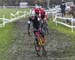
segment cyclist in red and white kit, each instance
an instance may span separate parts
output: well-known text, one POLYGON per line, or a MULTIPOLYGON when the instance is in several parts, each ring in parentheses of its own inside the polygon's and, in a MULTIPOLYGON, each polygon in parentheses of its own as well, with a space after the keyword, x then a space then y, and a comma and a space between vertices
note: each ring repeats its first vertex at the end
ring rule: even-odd
POLYGON ((39 8, 39 16, 42 22, 42 25, 41 25, 43 28, 45 32, 45 34, 48 34, 48 15, 46 11, 45 12, 45 8, 39 8))
MULTIPOLYGON (((38 40, 36 34, 37 31, 40 31, 40 32, 41 36, 42 35, 44 41, 44 45, 46 43, 46 39, 44 33, 41 31, 39 30, 41 30, 41 25, 39 15, 39 8, 34 8, 30 17, 29 18, 29 22, 28 20, 29 23, 27 24, 30 25, 30 21, 31 22, 33 27, 35 39, 38 45, 38 40)), ((28 26, 28 30, 29 28, 28 32, 29 34, 30 26, 29 26, 28 26)))

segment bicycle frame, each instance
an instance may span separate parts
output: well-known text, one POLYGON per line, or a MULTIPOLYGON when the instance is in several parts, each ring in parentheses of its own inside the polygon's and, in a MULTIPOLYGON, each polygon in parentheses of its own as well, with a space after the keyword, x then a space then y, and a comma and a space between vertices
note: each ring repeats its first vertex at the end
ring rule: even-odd
POLYGON ((40 34, 40 32, 36 32, 36 34, 38 38, 38 44, 39 46, 43 46, 43 38, 40 34))
POLYGON ((43 44, 44 41, 42 36, 39 31, 35 33, 37 34, 36 35, 38 39, 38 45, 35 43, 36 45, 35 44, 35 49, 37 53, 38 56, 43 56, 41 55, 46 56, 47 55, 44 45, 46 44, 43 44), (38 51, 37 46, 39 49, 38 51))

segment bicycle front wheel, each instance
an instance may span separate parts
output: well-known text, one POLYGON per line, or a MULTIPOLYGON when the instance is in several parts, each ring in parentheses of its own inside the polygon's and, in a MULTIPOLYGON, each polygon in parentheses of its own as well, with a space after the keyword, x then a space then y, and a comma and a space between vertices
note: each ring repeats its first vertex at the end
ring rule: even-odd
POLYGON ((44 46, 42 46, 38 45, 36 41, 34 41, 35 50, 38 56, 46 56, 46 50, 45 50, 44 46))

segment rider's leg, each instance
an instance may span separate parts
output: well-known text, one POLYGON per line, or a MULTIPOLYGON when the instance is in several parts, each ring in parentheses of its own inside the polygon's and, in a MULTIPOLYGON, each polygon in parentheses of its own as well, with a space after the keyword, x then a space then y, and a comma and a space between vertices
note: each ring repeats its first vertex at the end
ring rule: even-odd
POLYGON ((44 45, 46 42, 46 38, 43 32, 40 32, 41 36, 42 36, 44 41, 43 42, 44 45))
POLYGON ((49 31, 47 26, 47 34, 49 34, 49 31))
POLYGON ((34 31, 34 34, 37 45, 38 45, 38 39, 36 35, 36 31, 34 31))
POLYGON ((34 31, 35 40, 37 45, 36 48, 37 51, 40 51, 40 48, 37 35, 36 34, 37 31, 34 31))
POLYGON ((47 34, 49 34, 48 23, 46 28, 47 30, 47 34))

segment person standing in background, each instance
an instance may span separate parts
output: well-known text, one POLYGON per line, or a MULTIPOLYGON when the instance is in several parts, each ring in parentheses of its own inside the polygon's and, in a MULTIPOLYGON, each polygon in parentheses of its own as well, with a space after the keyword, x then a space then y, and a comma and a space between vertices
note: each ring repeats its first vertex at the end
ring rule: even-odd
POLYGON ((61 2, 63 3, 60 5, 62 16, 62 18, 65 14, 65 11, 66 7, 65 2, 61 2))

